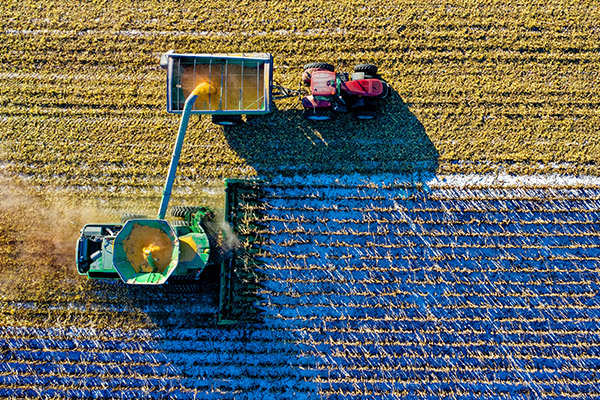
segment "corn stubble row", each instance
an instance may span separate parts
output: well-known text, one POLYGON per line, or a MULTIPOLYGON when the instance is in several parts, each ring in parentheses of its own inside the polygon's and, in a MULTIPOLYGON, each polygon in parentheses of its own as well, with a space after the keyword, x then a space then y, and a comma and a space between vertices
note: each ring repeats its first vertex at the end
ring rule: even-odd
POLYGON ((222 52, 263 51, 275 54, 275 79, 288 87, 297 87, 302 64, 313 61, 339 62, 342 71, 362 62, 375 63, 396 93, 382 105, 379 121, 357 123, 345 115, 331 123, 315 125, 302 120, 297 99, 279 100, 274 114, 251 119, 246 126, 222 132, 205 119, 193 125, 188 134, 180 176, 202 181, 218 180, 226 176, 307 172, 342 173, 426 169, 444 172, 487 172, 501 166, 510 173, 550 172, 597 174, 597 103, 597 31, 593 25, 599 10, 586 3, 564 8, 561 2, 523 8, 497 3, 468 7, 457 4, 436 5, 416 3, 369 3, 354 5, 352 15, 341 3, 290 5, 272 1, 268 10, 256 4, 195 4, 166 11, 152 1, 134 9, 116 0, 106 9, 90 4, 76 15, 59 3, 43 7, 30 2, 3 5, 0 84, 2 159, 12 171, 30 176, 37 185, 56 185, 76 188, 84 185, 150 187, 160 184, 156 173, 165 169, 176 130, 177 116, 164 113, 165 72, 158 68, 158 54, 172 48, 182 52, 222 52), (92 151, 82 165, 81 145, 92 151))

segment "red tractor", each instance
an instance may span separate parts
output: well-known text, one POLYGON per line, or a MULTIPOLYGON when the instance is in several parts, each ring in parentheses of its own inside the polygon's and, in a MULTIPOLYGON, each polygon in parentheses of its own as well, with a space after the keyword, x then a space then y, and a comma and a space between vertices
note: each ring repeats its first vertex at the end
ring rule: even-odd
POLYGON ((302 104, 305 110, 305 118, 316 121, 332 119, 334 112, 351 112, 357 119, 373 119, 377 116, 372 104, 378 99, 386 97, 389 91, 388 85, 383 81, 377 78, 377 66, 370 64, 361 64, 354 67, 354 73, 350 76, 346 73, 336 73, 333 65, 320 62, 305 64, 302 76, 303 83, 310 87, 310 94, 302 98, 302 104))

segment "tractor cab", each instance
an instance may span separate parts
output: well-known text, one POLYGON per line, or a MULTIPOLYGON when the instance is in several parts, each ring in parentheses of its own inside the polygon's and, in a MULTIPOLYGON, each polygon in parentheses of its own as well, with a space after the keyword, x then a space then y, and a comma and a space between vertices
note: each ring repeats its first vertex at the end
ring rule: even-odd
POLYGON ((323 70, 314 70, 312 74, 311 81, 311 85, 310 89, 313 96, 318 97, 328 97, 333 96, 337 93, 336 86, 336 73, 331 71, 323 70))

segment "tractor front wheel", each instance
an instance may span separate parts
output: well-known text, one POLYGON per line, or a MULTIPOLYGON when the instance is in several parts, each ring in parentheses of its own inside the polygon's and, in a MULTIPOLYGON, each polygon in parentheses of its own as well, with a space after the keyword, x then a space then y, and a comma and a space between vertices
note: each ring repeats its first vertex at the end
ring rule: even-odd
POLYGON ((235 126, 239 125, 243 122, 242 117, 241 115, 212 115, 212 123, 222 126, 235 126))
POLYGON ((311 80, 312 71, 315 69, 321 69, 333 72, 336 68, 332 65, 327 63, 321 62, 313 62, 304 65, 303 69, 302 80, 306 86, 310 86, 311 80))
POLYGON ((372 64, 359 64, 354 67, 354 71, 357 72, 362 72, 365 74, 365 78, 371 78, 377 75, 378 67, 372 64))
POLYGON ((317 108, 306 108, 304 112, 304 115, 305 119, 312 121, 322 121, 331 120, 333 116, 331 110, 327 109, 317 108))

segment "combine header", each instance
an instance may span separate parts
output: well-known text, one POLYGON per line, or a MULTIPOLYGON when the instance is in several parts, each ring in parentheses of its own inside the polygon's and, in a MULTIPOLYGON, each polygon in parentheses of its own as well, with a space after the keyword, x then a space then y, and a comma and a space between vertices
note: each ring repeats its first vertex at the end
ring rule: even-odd
MULTIPOLYGON (((187 69, 205 70, 209 77, 221 70, 237 71, 241 76, 253 70, 254 83, 262 85, 261 76, 270 73, 269 55, 263 55, 250 57, 219 55, 215 59, 190 55, 178 57, 171 54, 168 60, 169 74, 169 102, 172 112, 181 103, 173 97, 187 94, 181 110, 181 120, 162 197, 156 218, 133 218, 118 224, 86 224, 82 230, 75 253, 78 272, 92 279, 112 279, 135 285, 160 285, 175 279, 199 279, 206 267, 220 268, 220 295, 218 320, 219 324, 229 324, 241 321, 257 320, 258 316, 253 304, 256 300, 256 292, 258 281, 252 249, 252 238, 247 234, 252 230, 248 227, 256 218, 256 205, 261 196, 260 182, 251 180, 225 180, 224 221, 215 221, 215 213, 210 208, 202 206, 176 206, 171 208, 171 216, 177 219, 168 221, 165 217, 190 115, 194 113, 214 112, 211 96, 216 93, 211 83, 196 77, 186 79, 187 69), (172 74, 178 74, 179 82, 190 81, 196 86, 190 88, 173 83, 176 78, 172 74), (199 98, 202 106, 196 109, 199 98)), ((264 92, 254 86, 256 98, 244 95, 240 89, 236 102, 239 108, 233 110, 233 84, 225 85, 224 75, 220 74, 223 83, 220 87, 228 100, 222 116, 238 115, 242 112, 268 112, 269 99, 264 97, 264 92)), ((250 80, 242 77, 240 84, 247 84, 250 80)))

